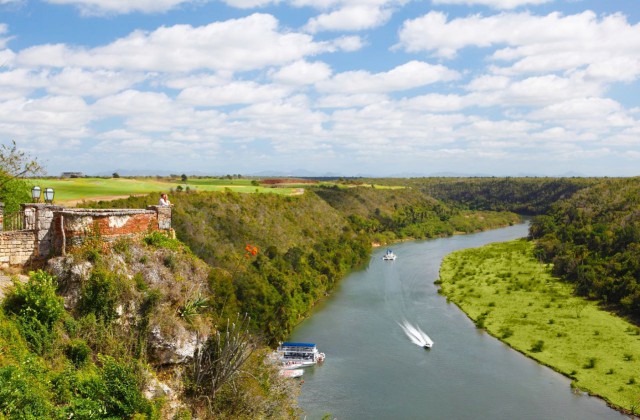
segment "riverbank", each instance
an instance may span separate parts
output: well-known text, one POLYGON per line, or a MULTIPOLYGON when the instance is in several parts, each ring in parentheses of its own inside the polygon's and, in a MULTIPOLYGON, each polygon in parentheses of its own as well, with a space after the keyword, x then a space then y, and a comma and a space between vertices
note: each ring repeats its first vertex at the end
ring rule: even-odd
POLYGON ((440 269, 440 292, 457 305, 481 328, 523 354, 571 378, 573 387, 604 399, 612 407, 634 415, 640 411, 640 328, 608 312, 601 310, 596 303, 574 296, 572 287, 551 276, 549 267, 539 263, 533 256, 533 244, 524 240, 492 244, 480 248, 458 251, 446 257, 440 269))

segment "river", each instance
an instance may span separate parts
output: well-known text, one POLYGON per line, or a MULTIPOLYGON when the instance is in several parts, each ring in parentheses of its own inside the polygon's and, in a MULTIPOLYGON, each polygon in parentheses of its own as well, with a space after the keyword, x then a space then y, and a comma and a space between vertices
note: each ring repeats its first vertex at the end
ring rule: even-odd
POLYGON ((577 420, 626 418, 596 398, 572 392, 569 379, 525 357, 474 326, 464 313, 437 293, 436 281, 443 257, 456 250, 527 236, 527 224, 475 234, 397 244, 392 249, 398 256, 397 261, 382 261, 383 248, 374 252, 368 266, 347 276, 333 294, 314 311, 313 315, 298 326, 292 334, 290 340, 315 342, 328 359, 322 364, 305 370, 299 403, 307 419, 320 419, 328 412, 335 419, 550 419, 577 420), (410 341, 400 325, 405 321, 425 331, 435 343, 432 349, 425 350, 410 341))

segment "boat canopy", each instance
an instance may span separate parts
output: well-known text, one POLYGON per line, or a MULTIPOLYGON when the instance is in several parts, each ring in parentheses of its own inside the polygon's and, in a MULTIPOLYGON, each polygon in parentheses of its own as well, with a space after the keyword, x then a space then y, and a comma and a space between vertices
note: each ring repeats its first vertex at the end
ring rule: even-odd
POLYGON ((315 343, 295 342, 284 342, 280 345, 283 347, 315 347, 316 345, 315 343))

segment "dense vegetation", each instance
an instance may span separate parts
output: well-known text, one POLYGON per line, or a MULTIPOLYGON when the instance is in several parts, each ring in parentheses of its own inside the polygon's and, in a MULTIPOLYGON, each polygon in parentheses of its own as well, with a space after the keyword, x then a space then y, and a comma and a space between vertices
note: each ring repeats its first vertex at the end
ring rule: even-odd
POLYGON ((640 408, 640 328, 600 308, 596 303, 574 295, 572 286, 551 275, 549 265, 541 264, 534 256, 534 243, 523 240, 493 244, 481 248, 458 251, 445 257, 440 270, 440 292, 466 312, 479 328, 484 329, 519 351, 573 379, 573 386, 600 396, 615 406, 637 414, 640 408))
POLYGON ((612 304, 636 318, 640 315, 640 178, 603 180, 597 184, 576 193, 571 199, 558 202, 550 213, 535 218, 530 229, 530 236, 538 242, 537 255, 545 261, 553 263, 553 273, 574 284, 577 294, 601 300, 604 304, 612 304))
POLYGON ((549 211, 553 203, 568 198, 581 189, 597 183, 601 180, 594 178, 515 178, 509 177, 497 178, 426 178, 392 179, 380 180, 376 182, 392 185, 405 185, 422 191, 426 194, 443 201, 449 205, 476 210, 509 211, 525 215, 543 214, 549 211))
MULTIPOLYGON (((171 198, 174 205, 173 224, 177 234, 196 254, 214 268, 211 275, 212 290, 216 297, 214 305, 221 315, 228 316, 238 313, 247 313, 251 318, 254 329, 261 332, 269 343, 283 340, 320 298, 331 291, 338 280, 354 267, 367 261, 373 240, 384 242, 398 238, 422 238, 448 235, 461 231, 470 232, 514 223, 518 219, 514 214, 474 213, 453 210, 419 192, 410 190, 382 190, 362 188, 323 188, 297 196, 283 196, 272 194, 204 193, 174 193, 171 198), (255 255, 248 255, 247 246, 257 248, 255 255)), ((156 203, 155 195, 95 204, 100 206, 139 207, 156 203)))
POLYGON ((234 331, 235 325, 244 327, 242 321, 232 318, 231 328, 210 303, 211 294, 208 282, 209 267, 194 256, 181 242, 153 232, 142 241, 120 240, 109 250, 104 250, 97 239, 68 255, 49 260, 48 270, 55 273, 57 278, 44 271, 32 272, 27 283, 16 282, 3 301, 0 318, 0 417, 14 419, 83 419, 238 418, 297 418, 295 402, 298 385, 278 376, 276 366, 263 363, 268 350, 243 332, 234 331), (243 361, 242 371, 238 365, 226 370, 227 375, 212 386, 209 378, 221 369, 218 356, 222 353, 243 361), (172 349, 201 337, 203 345, 192 362, 175 358, 183 353, 172 349), (238 352, 229 352, 225 342, 220 343, 221 336, 241 341, 238 352))

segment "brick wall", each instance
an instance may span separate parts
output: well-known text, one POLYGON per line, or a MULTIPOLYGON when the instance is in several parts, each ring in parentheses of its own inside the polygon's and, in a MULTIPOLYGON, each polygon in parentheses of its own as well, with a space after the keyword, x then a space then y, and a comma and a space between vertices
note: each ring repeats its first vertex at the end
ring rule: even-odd
MULTIPOLYGON (((142 237, 151 231, 162 230, 171 233, 171 207, 149 206, 145 209, 72 209, 46 204, 23 204, 25 230, 9 232, 3 232, 0 228, 0 266, 15 265, 24 265, 44 259, 50 256, 64 254, 67 250, 82 244, 88 239, 98 239, 107 244, 121 237, 142 237)), ((3 214, 0 210, 0 221, 3 214)))
POLYGON ((159 229, 158 212, 153 209, 147 210, 125 209, 66 209, 56 213, 53 230, 55 235, 55 242, 53 246, 57 253, 63 253, 72 247, 81 245, 87 238, 99 239, 107 243, 112 242, 121 237, 138 237, 143 236, 152 231, 159 229))

